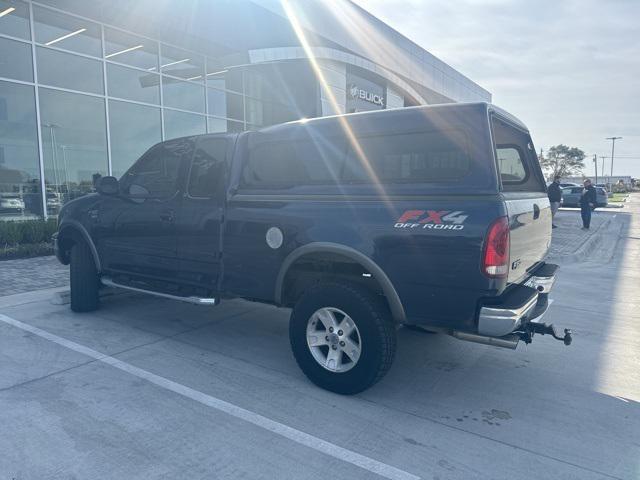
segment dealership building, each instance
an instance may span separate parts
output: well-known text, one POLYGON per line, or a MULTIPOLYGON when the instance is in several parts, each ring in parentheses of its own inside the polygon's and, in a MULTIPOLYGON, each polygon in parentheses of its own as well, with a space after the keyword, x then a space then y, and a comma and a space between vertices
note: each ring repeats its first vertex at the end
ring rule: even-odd
POLYGON ((121 175, 149 146, 166 139, 210 132, 239 132, 288 121, 334 114, 447 102, 492 101, 490 93, 349 0, 135 0, 0 0, 0 220, 55 216, 63 203, 92 191, 95 175, 121 175))

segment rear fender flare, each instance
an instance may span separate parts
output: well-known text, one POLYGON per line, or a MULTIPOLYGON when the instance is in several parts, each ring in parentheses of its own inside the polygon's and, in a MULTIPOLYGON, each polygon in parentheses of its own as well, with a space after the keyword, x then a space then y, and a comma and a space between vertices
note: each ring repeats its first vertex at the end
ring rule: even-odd
POLYGON ((284 281, 289 270, 299 258, 309 254, 320 253, 330 253, 340 255, 349 258, 360 265, 378 281, 387 300, 394 321, 398 323, 404 323, 406 320, 406 315, 399 296, 391 281, 379 265, 362 253, 352 248, 343 245, 326 242, 313 242, 298 248, 289 254, 285 259, 281 267, 277 277, 275 289, 275 304, 282 305, 284 289, 284 281))

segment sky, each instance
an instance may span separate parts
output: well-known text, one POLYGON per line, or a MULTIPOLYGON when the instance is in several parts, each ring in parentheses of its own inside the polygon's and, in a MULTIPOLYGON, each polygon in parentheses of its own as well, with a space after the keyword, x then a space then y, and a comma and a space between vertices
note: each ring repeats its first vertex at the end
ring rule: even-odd
POLYGON ((584 173, 593 177, 593 154, 598 155, 598 171, 602 165, 601 156, 605 156, 605 172, 610 170, 611 142, 605 137, 622 136, 615 144, 614 175, 629 175, 640 178, 640 0, 354 0, 361 6, 492 93, 494 103, 520 118, 529 128, 538 151, 560 143, 580 148, 589 156, 584 173))

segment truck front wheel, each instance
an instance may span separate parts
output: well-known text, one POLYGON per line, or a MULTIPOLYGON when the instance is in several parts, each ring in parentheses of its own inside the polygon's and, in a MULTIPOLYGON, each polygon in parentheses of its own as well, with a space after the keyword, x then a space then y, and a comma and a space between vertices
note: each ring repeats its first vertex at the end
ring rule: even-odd
POLYGON ((396 330, 387 307, 380 297, 361 287, 341 282, 322 282, 304 293, 292 311, 289 330, 291 345, 295 359, 302 370, 311 381, 322 388, 341 394, 356 394, 375 384, 386 374, 392 364, 396 347, 396 330))
POLYGON ((77 312, 88 312, 98 309, 99 293, 99 280, 97 271, 92 254, 88 246, 85 242, 78 242, 72 246, 70 258, 70 306, 72 311, 77 312))

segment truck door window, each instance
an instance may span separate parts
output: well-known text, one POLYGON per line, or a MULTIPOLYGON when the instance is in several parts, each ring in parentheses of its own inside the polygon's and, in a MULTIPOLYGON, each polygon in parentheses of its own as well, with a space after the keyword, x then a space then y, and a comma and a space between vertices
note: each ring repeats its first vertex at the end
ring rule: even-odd
POLYGON ((226 150, 229 141, 223 137, 205 137, 199 141, 194 155, 189 176, 188 192, 191 197, 204 198, 212 198, 216 193, 221 191, 220 188, 224 179, 226 150))
POLYGON ((121 187, 124 192, 134 195, 146 195, 153 198, 166 199, 174 195, 178 187, 178 179, 181 163, 185 156, 190 156, 193 151, 193 139, 179 139, 174 141, 161 143, 153 147, 142 156, 124 175, 121 180, 121 187))

